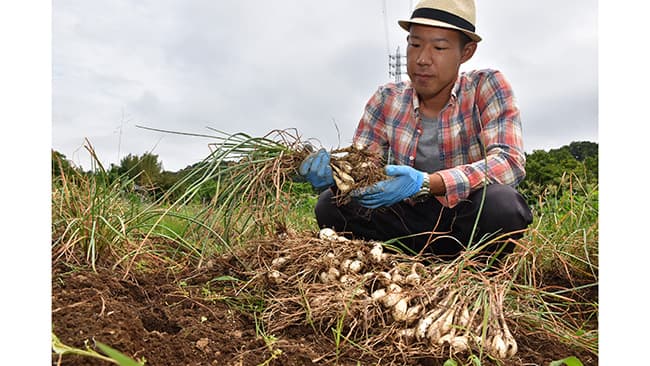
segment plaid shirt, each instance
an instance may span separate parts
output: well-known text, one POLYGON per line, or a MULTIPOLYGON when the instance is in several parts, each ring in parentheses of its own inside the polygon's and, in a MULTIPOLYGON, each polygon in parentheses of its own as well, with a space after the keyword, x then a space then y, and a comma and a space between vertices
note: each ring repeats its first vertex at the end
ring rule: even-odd
MULTIPOLYGON (((452 89, 452 95, 447 105, 441 111, 438 117, 438 137, 441 163, 444 169, 437 172, 443 179, 446 189, 445 197, 436 197, 445 206, 452 207, 468 197, 470 193, 482 187, 485 178, 489 183, 498 183, 516 186, 525 176, 525 163, 520 116, 511 87, 500 72, 488 69, 461 73, 452 89)), ((417 94, 409 82, 389 83, 381 87, 369 100, 353 138, 353 143, 365 145, 372 150, 381 152, 390 164, 414 165, 418 140, 421 133, 421 123, 417 94)))

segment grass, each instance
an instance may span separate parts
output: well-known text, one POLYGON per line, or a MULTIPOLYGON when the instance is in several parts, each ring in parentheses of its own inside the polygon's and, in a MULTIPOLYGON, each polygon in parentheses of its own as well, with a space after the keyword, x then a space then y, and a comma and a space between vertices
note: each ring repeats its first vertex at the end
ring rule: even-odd
MULTIPOLYGON (((152 265, 163 265, 172 268, 187 266, 201 267, 211 254, 228 251, 255 238, 263 237, 280 227, 298 231, 313 231, 316 227, 313 212, 316 196, 308 185, 293 180, 291 168, 296 162, 290 152, 302 146, 299 137, 278 132, 274 137, 255 138, 243 134, 227 135, 215 131, 215 150, 173 189, 186 187, 177 200, 169 203, 169 194, 153 202, 141 202, 130 195, 133 179, 123 176, 111 181, 88 142, 87 149, 94 161, 93 174, 58 175, 53 177, 52 192, 52 262, 63 261, 72 266, 88 266, 94 269, 101 261, 111 264, 125 273, 152 265), (215 198, 207 205, 193 203, 192 198, 206 181, 217 181, 215 198)), ((518 334, 543 332, 551 341, 598 355, 598 186, 584 184, 575 176, 565 174, 559 187, 548 189, 541 194, 533 208, 535 219, 512 259, 512 275, 508 282, 504 302, 507 314, 517 320, 518 334)), ((219 297, 239 311, 259 315, 265 306, 263 297, 243 291, 236 297, 219 297)), ((338 356, 343 329, 339 324, 333 331, 338 356)), ((481 355, 472 355, 467 364, 480 364, 481 355)), ((564 361, 568 365, 579 361, 569 353, 564 361)), ((485 301, 478 305, 487 306, 485 301)))
POLYGON ((95 163, 94 170, 99 173, 90 177, 74 171, 72 176, 61 175, 54 178, 52 197, 52 212, 53 250, 54 261, 61 259, 70 260, 76 259, 76 252, 82 252, 86 262, 94 269, 97 261, 101 255, 106 255, 108 251, 117 256, 121 255, 119 251, 125 248, 131 236, 132 228, 137 226, 138 215, 134 215, 133 207, 125 197, 128 187, 133 185, 133 180, 126 179, 113 182, 108 182, 108 176, 94 154, 93 148, 87 147, 95 163))
POLYGON ((510 298, 510 306, 530 329, 544 329, 551 336, 560 342, 588 350, 594 354, 598 353, 598 304, 597 300, 598 280, 598 187, 583 186, 575 176, 564 176, 562 184, 564 192, 550 191, 540 198, 540 204, 535 207, 535 221, 528 235, 528 244, 525 255, 521 257, 514 275, 514 288, 517 298, 510 298))
MULTIPOLYGON (((304 193, 297 195, 303 199, 290 216, 284 216, 291 204, 290 191, 293 186, 304 191, 304 185, 291 182, 284 184, 291 178, 284 174, 272 174, 278 167, 272 157, 292 150, 282 143, 294 137, 278 133, 278 141, 262 138, 254 138, 241 134, 221 138, 220 146, 161 197, 153 202, 140 202, 132 195, 135 179, 126 174, 112 179, 99 161, 90 143, 85 145, 93 161, 91 175, 73 171, 72 175, 58 174, 53 177, 52 207, 53 261, 63 260, 89 264, 94 270, 101 256, 124 268, 127 275, 132 266, 143 258, 157 262, 173 263, 187 259, 200 265, 211 254, 232 248, 252 237, 271 233, 279 223, 286 226, 286 218, 304 221, 305 225, 314 223, 304 214, 311 199, 304 193), (207 205, 195 205, 192 199, 207 181, 230 182, 226 184, 218 183, 213 201, 207 205), (169 203, 169 197, 182 187, 182 192, 175 201, 169 203), (233 163, 244 158, 248 160, 243 163, 233 163), (156 246, 160 242, 164 242, 164 246, 156 246), (263 177, 270 177, 270 183, 263 177)), ((285 164, 296 165, 289 155, 285 164)), ((284 173, 288 169, 278 169, 284 173)))

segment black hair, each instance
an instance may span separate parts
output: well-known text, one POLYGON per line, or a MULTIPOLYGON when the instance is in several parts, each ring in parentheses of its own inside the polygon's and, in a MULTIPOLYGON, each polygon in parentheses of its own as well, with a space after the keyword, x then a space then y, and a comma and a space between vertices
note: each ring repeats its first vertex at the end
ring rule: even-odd
POLYGON ((460 46, 461 50, 469 43, 473 41, 468 35, 461 31, 457 31, 460 33, 459 42, 460 40, 460 46))

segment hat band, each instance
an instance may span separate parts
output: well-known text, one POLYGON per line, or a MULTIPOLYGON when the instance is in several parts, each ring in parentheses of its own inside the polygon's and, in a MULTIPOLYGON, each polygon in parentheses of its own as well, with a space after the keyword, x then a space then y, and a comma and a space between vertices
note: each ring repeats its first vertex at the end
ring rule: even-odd
POLYGON ((425 8, 419 8, 414 11, 412 15, 411 19, 418 17, 419 18, 426 18, 441 21, 455 26, 471 32, 475 32, 475 27, 471 23, 464 19, 454 14, 439 9, 425 8))

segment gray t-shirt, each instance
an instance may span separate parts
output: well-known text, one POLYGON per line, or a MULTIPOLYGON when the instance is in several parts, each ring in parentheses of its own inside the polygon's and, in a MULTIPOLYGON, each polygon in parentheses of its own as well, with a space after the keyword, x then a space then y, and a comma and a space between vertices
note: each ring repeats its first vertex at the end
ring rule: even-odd
POLYGON ((439 123, 438 119, 422 117, 422 133, 419 138, 414 165, 414 168, 429 173, 433 173, 444 168, 440 158, 438 135, 438 129, 439 123))

